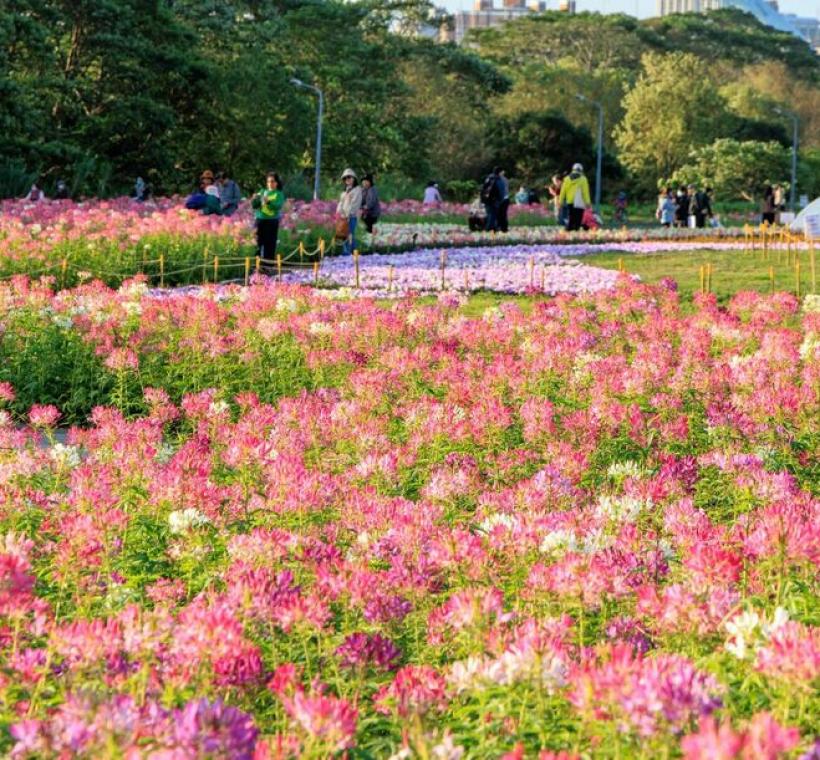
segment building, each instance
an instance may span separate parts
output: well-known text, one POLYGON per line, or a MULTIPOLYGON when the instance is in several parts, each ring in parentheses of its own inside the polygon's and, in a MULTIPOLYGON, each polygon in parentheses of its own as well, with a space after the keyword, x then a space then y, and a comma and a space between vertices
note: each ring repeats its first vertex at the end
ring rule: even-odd
POLYGON ((658 15, 663 16, 676 13, 703 12, 725 8, 736 8, 752 14, 761 22, 778 30, 788 32, 804 39, 815 47, 818 34, 818 20, 809 18, 802 18, 790 15, 785 15, 779 12, 778 0, 657 0, 658 15))
MULTIPOLYGON (((493 0, 475 0, 474 9, 470 11, 462 11, 454 14, 451 28, 443 29, 441 33, 441 41, 453 41, 460 44, 469 29, 479 29, 493 27, 524 16, 534 13, 546 11, 546 0, 502 0, 501 4, 496 6, 493 0)), ((575 5, 574 0, 561 0, 568 5, 575 5)))

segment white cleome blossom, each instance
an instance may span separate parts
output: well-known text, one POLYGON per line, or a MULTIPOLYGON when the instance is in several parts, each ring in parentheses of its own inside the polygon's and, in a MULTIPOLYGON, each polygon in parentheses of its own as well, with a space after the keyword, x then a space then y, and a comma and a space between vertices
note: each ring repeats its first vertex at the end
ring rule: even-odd
POLYGON ((171 512, 168 518, 169 526, 171 533, 177 535, 187 532, 191 529, 208 524, 210 521, 207 516, 195 508, 188 508, 183 510, 176 510, 171 512))

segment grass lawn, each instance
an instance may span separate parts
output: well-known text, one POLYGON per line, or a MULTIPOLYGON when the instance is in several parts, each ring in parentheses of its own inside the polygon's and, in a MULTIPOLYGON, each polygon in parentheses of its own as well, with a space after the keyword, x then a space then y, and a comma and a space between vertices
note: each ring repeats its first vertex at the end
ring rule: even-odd
MULTIPOLYGON (((712 291, 716 293, 719 302, 726 303, 738 290, 770 291, 769 266, 773 267, 775 278, 775 289, 795 292, 796 278, 794 263, 788 264, 786 252, 771 254, 771 260, 763 261, 760 254, 745 254, 741 251, 721 251, 704 249, 696 251, 643 254, 627 254, 619 252, 607 252, 582 256, 576 258, 587 265, 618 269, 618 260, 622 259, 627 272, 638 274, 644 282, 655 283, 665 277, 671 277, 678 282, 682 304, 691 303, 692 296, 700 289, 700 265, 712 264, 712 291)), ((528 310, 535 301, 542 300, 542 296, 515 296, 486 292, 473 294, 462 310, 467 316, 479 316, 488 308, 511 301, 528 310)), ((800 296, 811 292, 811 278, 808 252, 802 251, 800 255, 801 271, 800 296)), ((820 261, 816 263, 820 270, 820 261)))
MULTIPOLYGON (((700 266, 712 265, 712 292, 716 293, 719 302, 725 302, 737 291, 744 290, 771 291, 769 268, 773 268, 775 289, 795 292, 797 283, 794 256, 791 262, 787 261, 787 252, 770 251, 769 260, 764 261, 760 253, 752 254, 741 251, 723 251, 705 249, 695 251, 637 254, 626 254, 618 252, 605 252, 577 257, 582 263, 599 267, 617 269, 619 259, 623 260, 625 271, 639 275, 644 282, 655 283, 665 277, 670 277, 677 281, 683 300, 687 300, 700 289, 700 266)), ((800 296, 811 292, 811 272, 808 252, 800 251, 800 296)))

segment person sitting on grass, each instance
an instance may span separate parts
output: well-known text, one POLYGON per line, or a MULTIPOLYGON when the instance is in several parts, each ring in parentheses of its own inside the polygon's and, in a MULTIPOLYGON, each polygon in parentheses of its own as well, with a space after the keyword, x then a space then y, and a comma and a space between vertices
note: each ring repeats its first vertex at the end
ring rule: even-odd
POLYGON ((205 202, 201 209, 201 213, 204 215, 221 215, 222 209, 218 188, 214 185, 209 185, 205 191, 205 202))

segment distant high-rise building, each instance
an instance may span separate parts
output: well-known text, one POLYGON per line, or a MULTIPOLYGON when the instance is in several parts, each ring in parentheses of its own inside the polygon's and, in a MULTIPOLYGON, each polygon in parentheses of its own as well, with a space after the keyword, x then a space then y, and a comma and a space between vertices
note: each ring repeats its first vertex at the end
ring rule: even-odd
POLYGON ((502 24, 510 20, 546 10, 546 0, 502 0, 502 5, 496 8, 494 0, 474 0, 474 10, 458 12, 453 15, 452 28, 442 30, 440 37, 443 41, 453 41, 460 44, 469 29, 488 28, 502 24))
POLYGON ((576 11, 576 0, 560 0, 558 7, 558 11, 574 14, 576 11))
POLYGON ((778 30, 788 32, 811 42, 813 37, 805 31, 811 26, 812 19, 801 19, 797 17, 784 15, 779 12, 778 0, 657 0, 658 15, 663 16, 676 13, 703 12, 728 8, 736 8, 747 12, 755 16, 761 22, 778 30))

